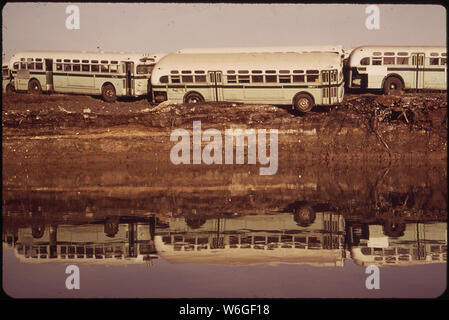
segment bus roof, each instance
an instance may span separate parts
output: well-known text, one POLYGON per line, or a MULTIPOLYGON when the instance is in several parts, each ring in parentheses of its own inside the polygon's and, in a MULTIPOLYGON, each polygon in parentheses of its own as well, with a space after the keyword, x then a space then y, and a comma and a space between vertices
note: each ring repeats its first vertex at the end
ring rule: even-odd
POLYGON ((343 47, 340 45, 319 45, 315 46, 245 46, 223 47, 217 47, 189 48, 185 48, 178 51, 177 53, 281 53, 294 52, 298 53, 313 52, 330 52, 343 53, 343 47))
POLYGON ((10 60, 10 64, 15 62, 20 61, 20 58, 41 58, 64 59, 71 59, 76 58, 83 59, 104 60, 137 61, 142 61, 139 59, 147 59, 147 62, 155 63, 161 59, 165 54, 136 53, 134 52, 108 52, 98 51, 94 52, 82 51, 25 51, 14 54, 10 60))
POLYGON ((434 53, 446 53, 447 49, 445 46, 363 46, 355 48, 350 55, 350 60, 355 61, 355 65, 359 63, 361 58, 371 54, 374 52, 397 52, 418 53, 423 53, 427 54, 434 53))
POLYGON ((176 53, 167 55, 160 60, 156 65, 153 72, 165 72, 176 69, 191 70, 237 70, 260 69, 264 70, 297 69, 314 69, 341 68, 341 60, 338 54, 327 52, 321 52, 319 53, 231 53, 227 54, 223 53, 207 54, 203 53, 199 54, 176 53))

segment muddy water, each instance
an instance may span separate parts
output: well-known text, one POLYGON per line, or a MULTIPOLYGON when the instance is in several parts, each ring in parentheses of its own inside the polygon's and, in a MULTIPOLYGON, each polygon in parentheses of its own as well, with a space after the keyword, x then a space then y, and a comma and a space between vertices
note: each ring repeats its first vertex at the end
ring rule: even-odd
POLYGON ((64 162, 25 160, 19 162, 7 161, 3 163, 3 285, 6 292, 13 297, 253 297, 433 297, 442 293, 446 284, 447 238, 447 173, 446 164, 402 164, 372 165, 365 163, 340 163, 329 165, 318 165, 312 162, 284 162, 274 176, 260 176, 257 165, 214 166, 198 165, 181 167, 158 161, 148 162, 140 161, 64 162), (79 290, 67 290, 67 265, 78 265, 81 277, 79 290), (368 290, 366 268, 372 265, 379 267, 380 289, 368 290))

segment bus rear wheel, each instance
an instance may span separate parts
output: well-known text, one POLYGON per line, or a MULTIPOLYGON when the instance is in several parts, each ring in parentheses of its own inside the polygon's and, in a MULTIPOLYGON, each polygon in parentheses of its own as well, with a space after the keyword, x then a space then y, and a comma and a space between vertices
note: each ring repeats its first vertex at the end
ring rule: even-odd
POLYGON ((391 77, 387 79, 384 84, 384 93, 388 95, 400 94, 403 90, 403 86, 401 80, 395 77, 391 77))
POLYGON ((184 103, 199 103, 204 102, 204 98, 201 95, 201 94, 194 92, 190 92, 192 93, 187 93, 184 97, 184 103))
POLYGON ((309 95, 305 94, 299 94, 295 96, 294 101, 294 108, 299 111, 303 113, 306 113, 312 110, 314 103, 312 99, 309 95))
POLYGON ((107 84, 103 86, 102 91, 102 97, 104 101, 109 102, 115 102, 117 98, 116 93, 114 86, 110 84, 107 84))
POLYGON ((13 85, 9 84, 8 84, 6 88, 6 92, 7 94, 11 94, 15 92, 13 85))
POLYGON ((28 93, 33 94, 40 94, 42 93, 42 89, 40 84, 39 81, 35 80, 30 80, 28 86, 28 93))

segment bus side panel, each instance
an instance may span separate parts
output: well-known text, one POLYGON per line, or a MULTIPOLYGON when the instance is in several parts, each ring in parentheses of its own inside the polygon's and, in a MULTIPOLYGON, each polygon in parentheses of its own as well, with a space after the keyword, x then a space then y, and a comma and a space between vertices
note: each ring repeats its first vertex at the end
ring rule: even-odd
POLYGON ((95 83, 94 78, 93 76, 84 76, 82 74, 78 75, 73 75, 69 77, 68 78, 68 86, 72 87, 73 88, 73 92, 77 92, 81 93, 86 92, 86 88, 91 88, 95 87, 95 83))
POLYGON ((114 86, 116 93, 117 96, 121 96, 123 91, 123 83, 122 79, 118 78, 116 78, 102 77, 101 74, 96 74, 94 79, 95 83, 95 85, 92 94, 97 94, 101 95, 102 93, 102 88, 105 83, 110 83, 114 86))
POLYGON ((28 84, 30 77, 29 71, 27 70, 17 70, 15 77, 15 89, 18 90, 28 90, 28 84))
POLYGON ((367 66, 368 80, 368 89, 381 89, 384 78, 387 76, 387 67, 385 66, 367 66))
POLYGON ((427 89, 431 89, 442 90, 446 89, 445 82, 445 72, 443 71, 425 71, 424 74, 424 88, 427 89))
MULTIPOLYGON (((243 92, 244 101, 250 103, 261 103, 268 102, 276 104, 285 104, 285 96, 287 95, 282 88, 264 88, 260 87, 256 88, 252 88, 244 87, 243 92)), ((287 91, 290 89, 284 89, 287 91)))
POLYGON ((53 79, 54 91, 63 93, 70 92, 68 88, 67 80, 67 76, 64 74, 57 74, 53 73, 53 79))

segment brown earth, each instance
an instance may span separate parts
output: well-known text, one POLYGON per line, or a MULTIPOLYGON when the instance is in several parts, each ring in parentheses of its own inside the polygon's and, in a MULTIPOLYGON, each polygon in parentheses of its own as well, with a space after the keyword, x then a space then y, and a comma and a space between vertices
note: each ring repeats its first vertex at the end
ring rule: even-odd
POLYGON ((193 120, 201 120, 202 129, 215 128, 223 132, 227 128, 279 129, 279 161, 310 160, 324 162, 355 160, 375 162, 396 161, 402 162, 429 161, 445 162, 447 149, 447 94, 435 93, 409 93, 399 96, 387 96, 371 94, 347 95, 341 104, 331 107, 317 107, 308 114, 300 115, 285 106, 259 105, 247 105, 228 103, 181 105, 151 105, 146 99, 122 100, 115 103, 107 103, 95 97, 57 94, 36 96, 25 94, 3 95, 2 123, 3 127, 3 162, 41 160, 62 162, 81 161, 156 160, 169 162, 169 151, 175 143, 169 140, 170 134, 174 128, 184 128, 191 131, 193 120))

